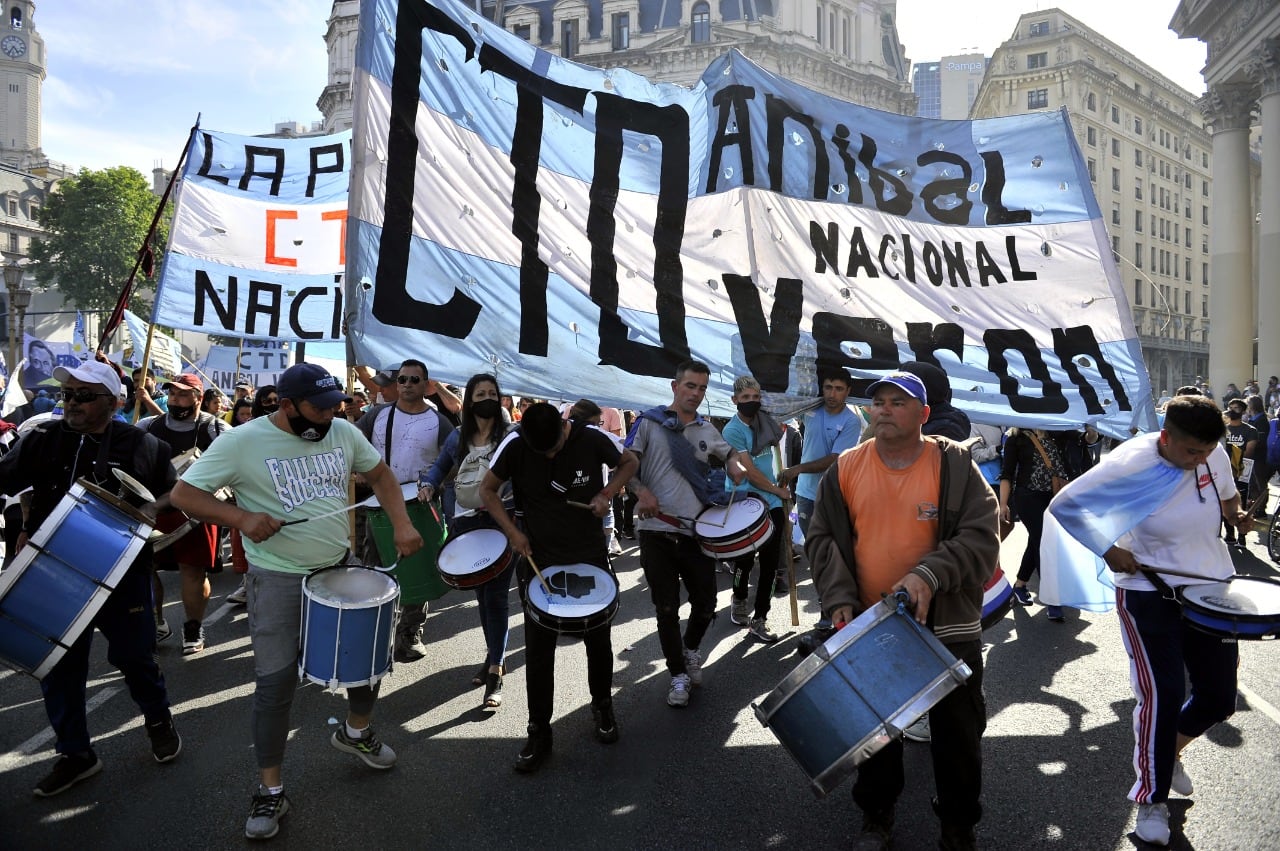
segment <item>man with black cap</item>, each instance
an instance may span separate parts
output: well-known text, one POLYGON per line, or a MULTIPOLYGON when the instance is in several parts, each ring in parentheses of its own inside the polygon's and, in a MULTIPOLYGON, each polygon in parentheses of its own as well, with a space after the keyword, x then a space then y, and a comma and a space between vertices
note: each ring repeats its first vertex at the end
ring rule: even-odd
MULTIPOLYGON (((0 461, 0 492, 11 495, 31 487, 28 516, 17 544, 21 549, 56 508, 73 483, 81 478, 128 501, 115 472, 127 473, 160 498, 141 509, 150 516, 168 504, 168 492, 175 481, 167 446, 160 440, 113 418, 122 384, 113 367, 94 360, 74 367, 56 366, 53 377, 60 382, 64 416, 35 426, 0 461)), ((57 759, 51 772, 34 787, 36 796, 53 796, 102 770, 102 763, 92 749, 87 723, 85 693, 93 628, 100 630, 109 643, 108 659, 121 671, 130 693, 142 711, 154 758, 161 763, 174 759, 181 750, 181 740, 174 727, 164 678, 155 660, 156 633, 151 611, 150 547, 145 545, 83 634, 73 637, 65 654, 40 682, 46 709, 56 736, 57 759)))
MULTIPOLYGON (((845 453, 823 474, 805 546, 825 613, 839 629, 890 592, 906 591, 911 613, 972 669, 970 678, 931 709, 932 753, 937 794, 934 808, 942 823, 941 849, 974 849, 974 827, 981 817, 981 737, 986 721, 982 690, 981 617, 983 586, 1000 555, 995 496, 966 449, 946 438, 921 434, 930 414, 924 383, 910 373, 894 373, 870 385, 872 438, 845 453)), ((863 814, 863 829, 855 848, 878 849, 889 848, 897 799, 904 786, 902 741, 898 738, 860 765, 852 795, 863 814)))
MULTIPOLYGON (((556 408, 544 402, 529 406, 518 429, 507 436, 495 451, 479 490, 486 509, 507 536, 513 550, 540 566, 586 564, 610 571, 607 548, 599 526, 613 500, 636 471, 639 462, 631 451, 620 451, 613 437, 583 421, 562 419, 556 408), (511 480, 519 516, 523 518, 524 530, 512 522, 503 506, 500 487, 511 480), (615 469, 608 483, 603 480, 603 466, 615 469), (590 511, 569 505, 570 501, 590 506, 590 511)), ((551 752, 554 656, 559 633, 526 616, 526 684, 529 707, 528 739, 513 767, 521 773, 535 772, 551 752)), ((587 631, 583 637, 587 658, 587 678, 592 701, 594 735, 602 744, 616 742, 618 735, 611 694, 613 666, 610 625, 606 622, 587 631)), ((519 577, 522 599, 528 598, 532 572, 523 564, 519 577)))
MULTIPOLYGON (((155 570, 179 570, 184 616, 182 654, 189 655, 201 652, 205 646, 205 636, 202 624, 210 594, 209 575, 220 559, 217 526, 199 523, 155 555, 155 570)), ((202 381, 196 374, 181 374, 161 387, 166 393, 166 414, 140 420, 139 427, 168 444, 172 459, 196 449, 201 453, 207 451, 213 440, 230 428, 226 421, 199 409, 204 389, 202 381)), ((153 583, 158 640, 168 637, 169 629, 163 617, 163 587, 157 571, 153 583)), ((156 530, 163 533, 174 532, 189 522, 181 512, 170 509, 157 516, 156 530)))
MULTIPOLYGON (((297 683, 303 580, 312 571, 343 562, 347 551, 347 489, 352 472, 362 472, 390 516, 397 552, 406 557, 422 546, 422 539, 410 522, 396 477, 354 425, 336 415, 341 402, 350 401, 333 376, 317 365, 302 362, 287 369, 278 379, 279 410, 226 432, 183 476, 174 489, 173 504, 196 519, 241 530, 249 566, 247 603, 256 682, 252 713, 253 745, 261 782, 244 829, 247 838, 264 839, 275 835, 290 805, 283 792, 282 766, 289 729, 289 713, 297 683), (213 495, 221 486, 235 489, 236 505, 220 501, 213 495), (284 520, 309 522, 284 525, 284 520)), ((330 738, 333 748, 354 755, 374 769, 390 769, 396 762, 395 752, 377 738, 370 723, 378 689, 378 685, 348 688, 349 713, 330 738)))

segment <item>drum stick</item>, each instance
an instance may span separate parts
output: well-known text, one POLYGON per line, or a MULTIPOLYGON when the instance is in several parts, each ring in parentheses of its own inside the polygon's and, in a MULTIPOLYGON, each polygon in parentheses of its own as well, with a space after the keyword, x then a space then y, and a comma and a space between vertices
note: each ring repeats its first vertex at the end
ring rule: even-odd
POLYGON ((1200 579, 1208 582, 1223 581, 1216 577, 1208 576, 1201 574, 1160 567, 1154 567, 1142 565, 1139 569, 1144 573, 1154 573, 1181 577, 1185 578, 1200 579))
POLYGON ((538 578, 544 590, 548 597, 552 596, 552 592, 549 586, 537 565, 531 555, 526 557, 538 578))
POLYGON ((572 507, 589 510, 593 510, 589 504, 571 500, 566 500, 566 504, 572 507))
POLYGON ((312 520, 321 519, 336 515, 345 513, 361 507, 368 507, 377 501, 376 494, 358 502, 341 508, 332 510, 310 517, 284 521, 280 525, 285 526, 302 523, 312 520))
POLYGON ((783 503, 785 521, 784 522, 784 556, 788 570, 790 607, 792 626, 799 626, 798 605, 798 593, 796 587, 796 577, 795 562, 793 550, 792 533, 790 516, 792 501, 786 499, 783 503))

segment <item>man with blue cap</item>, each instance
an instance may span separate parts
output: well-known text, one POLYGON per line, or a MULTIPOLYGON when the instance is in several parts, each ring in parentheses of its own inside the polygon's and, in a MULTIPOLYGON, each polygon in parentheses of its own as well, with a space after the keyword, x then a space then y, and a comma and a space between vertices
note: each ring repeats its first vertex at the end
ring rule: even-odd
MULTIPOLYGON (((942 823, 940 849, 974 849, 975 827, 981 816, 981 739, 986 720, 982 690, 981 617, 983 586, 1000 554, 995 497, 965 447, 945 437, 922 435, 930 413, 925 385, 917 376, 905 372, 889 374, 866 389, 871 398, 870 439, 845 452, 822 476, 806 541, 806 551, 825 614, 838 629, 888 594, 906 591, 910 613, 974 671, 968 680, 931 709, 932 753, 937 793, 934 808, 942 823)), ((852 796, 863 815, 863 829, 854 847, 879 850, 890 846, 896 803, 905 785, 902 740, 897 738, 860 765, 852 796)))

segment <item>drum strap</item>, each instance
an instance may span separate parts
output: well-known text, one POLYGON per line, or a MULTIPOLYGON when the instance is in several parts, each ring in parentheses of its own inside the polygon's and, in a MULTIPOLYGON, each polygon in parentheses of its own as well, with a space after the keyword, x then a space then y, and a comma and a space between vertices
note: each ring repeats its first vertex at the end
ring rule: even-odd
POLYGON ((1180 599, 1177 593, 1156 571, 1143 569, 1142 573, 1161 593, 1164 598, 1175 601, 1180 599))
POLYGON ((397 406, 393 404, 389 407, 385 432, 384 453, 387 466, 391 467, 391 459, 393 428, 394 418, 396 412, 397 406))

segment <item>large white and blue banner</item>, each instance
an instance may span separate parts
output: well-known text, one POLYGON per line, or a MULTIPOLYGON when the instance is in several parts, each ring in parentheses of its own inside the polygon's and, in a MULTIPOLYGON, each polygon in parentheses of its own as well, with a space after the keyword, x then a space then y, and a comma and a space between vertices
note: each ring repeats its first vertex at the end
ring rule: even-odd
POLYGON ((250 339, 341 341, 342 279, 345 263, 346 212, 350 172, 351 133, 295 139, 250 137, 195 129, 175 201, 175 213, 152 321, 168 326, 250 339))
POLYGON ((413 355, 427 361, 434 376, 459 382, 480 371, 496 372, 505 391, 634 407, 667 401, 676 364, 692 356, 712 366, 709 411, 728 415, 732 380, 751 372, 769 393, 797 401, 817 395, 819 370, 847 369, 859 394, 870 381, 908 360, 933 361, 949 371, 956 404, 980 422, 1068 428, 1090 420, 1112 435, 1155 426, 1148 378, 1088 174, 1064 112, 965 122, 902 117, 844 103, 767 72, 735 52, 712 63, 694 88, 655 84, 623 70, 589 68, 554 56, 484 21, 456 0, 365 0, 357 56, 346 319, 357 361, 381 366, 413 355))

